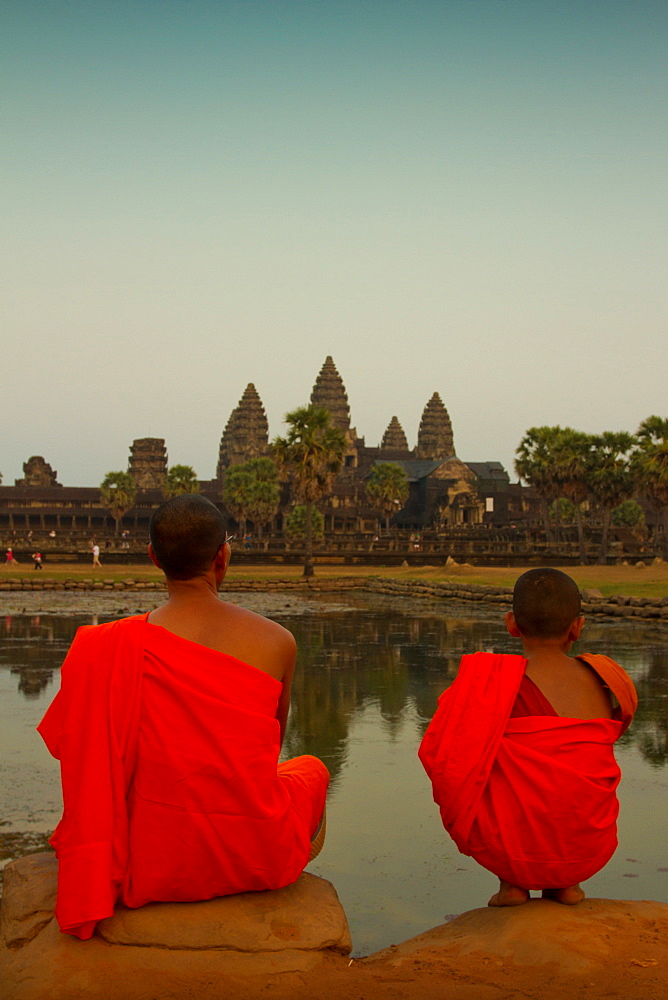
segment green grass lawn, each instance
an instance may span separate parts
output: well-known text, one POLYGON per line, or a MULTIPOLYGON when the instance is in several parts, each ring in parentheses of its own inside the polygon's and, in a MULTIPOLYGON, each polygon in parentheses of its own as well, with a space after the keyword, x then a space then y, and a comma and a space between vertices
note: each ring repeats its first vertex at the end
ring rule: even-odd
MULTIPOLYGON (((516 579, 524 571, 520 568, 478 567, 464 565, 450 568, 440 567, 410 567, 316 566, 316 578, 354 577, 363 579, 371 576, 397 580, 422 580, 442 582, 457 582, 512 587, 516 579)), ((563 570, 573 577, 581 588, 596 587, 605 595, 624 594, 631 596, 659 597, 668 596, 668 564, 662 563, 645 567, 616 566, 567 567, 563 570)), ((31 565, 22 564, 14 568, 0 566, 0 580, 44 578, 60 582, 70 579, 82 580, 89 579, 121 581, 127 579, 136 579, 144 581, 159 581, 163 576, 148 561, 135 564, 118 565, 110 564, 94 571, 89 564, 59 563, 46 562, 43 572, 35 571, 31 565)), ((229 589, 233 589, 235 580, 294 580, 302 577, 301 567, 292 565, 235 566, 232 561, 226 582, 229 589)))

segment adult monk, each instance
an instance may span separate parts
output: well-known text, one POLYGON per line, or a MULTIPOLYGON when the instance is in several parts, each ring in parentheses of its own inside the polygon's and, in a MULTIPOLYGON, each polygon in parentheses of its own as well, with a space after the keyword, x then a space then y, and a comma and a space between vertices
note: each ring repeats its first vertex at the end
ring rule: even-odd
POLYGON ((118 900, 133 908, 151 901, 192 901, 245 891, 280 888, 295 881, 311 857, 313 838, 324 834, 324 803, 330 775, 322 762, 311 756, 277 763, 287 720, 296 652, 294 637, 280 625, 217 597, 231 557, 224 516, 202 496, 183 495, 164 503, 151 517, 149 556, 166 575, 169 600, 151 613, 79 629, 62 669, 62 687, 38 728, 49 749, 60 760, 65 812, 51 840, 59 859, 57 917, 62 930, 86 940, 92 935, 96 922, 111 915, 118 900))
POLYGON ((514 588, 513 610, 504 616, 509 634, 521 640, 525 656, 479 652, 462 658, 457 679, 439 698, 439 706, 418 752, 433 785, 434 800, 439 804, 443 823, 462 853, 469 855, 500 878, 500 889, 488 902, 492 907, 526 903, 531 889, 565 904, 578 904, 585 896, 579 884, 605 866, 617 846, 616 823, 619 805, 615 792, 621 776, 612 746, 629 725, 638 703, 633 683, 621 667, 604 655, 568 656, 569 647, 578 639, 584 625, 578 588, 572 579, 556 569, 540 568, 521 575, 514 588))

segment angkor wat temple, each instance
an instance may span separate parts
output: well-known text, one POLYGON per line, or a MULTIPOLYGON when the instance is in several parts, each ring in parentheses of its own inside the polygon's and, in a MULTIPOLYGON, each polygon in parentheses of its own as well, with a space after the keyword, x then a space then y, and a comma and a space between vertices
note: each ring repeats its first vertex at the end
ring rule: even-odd
MULTIPOLYGON (((437 391, 425 404, 413 449, 409 447, 407 436, 397 416, 391 416, 380 443, 370 447, 352 425, 347 391, 331 357, 327 357, 314 383, 309 402, 330 411, 333 423, 343 432, 346 444, 343 468, 337 478, 332 495, 319 506, 325 518, 326 534, 372 534, 378 529, 378 513, 371 508, 365 496, 365 483, 375 462, 398 462, 407 474, 410 490, 406 506, 393 517, 393 525, 400 529, 422 531, 426 529, 445 530, 465 525, 494 524, 500 526, 524 518, 533 505, 530 491, 509 482, 508 474, 499 462, 465 462, 456 455, 451 418, 437 391)), ((0 486, 0 533, 4 542, 17 531, 109 533, 115 523, 101 503, 97 487, 64 487, 43 457, 33 456, 24 465, 24 476, 12 486, 0 486)), ((200 481, 200 491, 222 507, 221 494, 227 468, 270 453, 269 427, 265 409, 254 384, 248 384, 223 430, 213 479, 200 481)), ((141 438, 131 444, 128 470, 138 486, 137 505, 123 517, 123 526, 134 534, 145 534, 150 513, 163 499, 162 491, 169 463, 164 439, 141 438)), ((283 515, 292 504, 286 487, 282 507, 272 528, 281 531, 283 515)))
MULTIPOLYGON (((345 386, 332 358, 328 355, 317 377, 310 396, 310 403, 328 410, 334 423, 344 434, 346 445, 343 468, 336 481, 333 495, 319 506, 325 516, 325 530, 333 532, 373 531, 377 525, 377 516, 366 502, 365 485, 373 464, 380 462, 397 462, 404 469, 411 487, 407 504, 392 520, 397 527, 421 530, 428 526, 442 527, 480 523, 496 512, 496 522, 509 517, 508 502, 513 507, 513 497, 520 511, 521 487, 511 487, 507 473, 499 462, 466 463, 456 456, 451 420, 439 394, 435 391, 424 407, 414 448, 410 450, 405 432, 396 415, 392 416, 378 446, 368 446, 351 423, 350 407, 345 386)), ((246 388, 237 406, 232 412, 221 438, 215 484, 220 492, 227 467, 270 453, 268 420, 256 387, 251 383, 246 388)))

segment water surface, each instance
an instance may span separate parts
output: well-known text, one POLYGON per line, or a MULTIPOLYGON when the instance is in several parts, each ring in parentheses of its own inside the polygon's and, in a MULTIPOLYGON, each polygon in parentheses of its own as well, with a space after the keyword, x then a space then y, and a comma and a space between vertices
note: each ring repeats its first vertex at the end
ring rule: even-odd
MULTIPOLYGON (((442 923, 444 918, 484 904, 496 885, 493 877, 457 851, 442 828, 429 783, 415 754, 439 696, 455 675, 461 653, 479 649, 517 653, 516 642, 506 635, 499 613, 461 605, 417 602, 392 598, 328 595, 313 601, 299 595, 242 595, 228 597, 276 618, 293 631, 300 647, 285 756, 311 752, 324 760, 332 773, 326 847, 309 869, 333 881, 349 917, 356 954, 366 954, 442 923)), ((0 858, 5 860, 41 846, 59 818, 61 803, 57 766, 33 730, 58 688, 60 664, 77 626, 153 607, 139 594, 137 605, 114 607, 119 598, 71 595, 59 598, 58 613, 29 613, 43 595, 24 596, 0 623, 0 858), (64 599, 73 607, 98 606, 100 614, 65 614, 64 599)), ((622 772, 619 850, 605 869, 585 885, 589 895, 668 901, 668 633, 650 623, 617 623, 589 625, 579 649, 607 653, 626 667, 638 686, 641 704, 634 724, 617 746, 622 772)))

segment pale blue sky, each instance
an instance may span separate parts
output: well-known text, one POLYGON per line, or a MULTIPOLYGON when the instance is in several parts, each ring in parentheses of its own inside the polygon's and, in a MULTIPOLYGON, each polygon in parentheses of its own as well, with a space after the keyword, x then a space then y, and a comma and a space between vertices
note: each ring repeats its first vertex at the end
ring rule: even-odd
POLYGON ((165 437, 171 463, 191 463, 203 479, 213 476, 221 431, 248 382, 254 382, 267 409, 271 436, 283 432, 283 413, 306 402, 324 357, 331 353, 348 389, 353 424, 374 445, 395 413, 414 445, 421 411, 434 390, 440 393, 453 421, 457 453, 465 460, 501 459, 511 473, 513 452, 526 427, 561 422, 589 431, 635 428, 649 413, 667 414, 666 243, 668 3, 645 0, 261 0, 5 0, 0 11, 3 117, 5 333, 0 382, 0 469, 11 484, 29 454, 43 454, 67 485, 96 485, 108 470, 126 467, 130 441, 141 436, 165 437))

